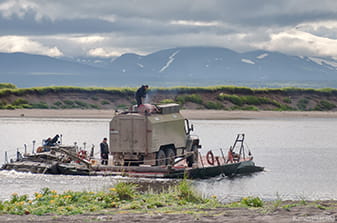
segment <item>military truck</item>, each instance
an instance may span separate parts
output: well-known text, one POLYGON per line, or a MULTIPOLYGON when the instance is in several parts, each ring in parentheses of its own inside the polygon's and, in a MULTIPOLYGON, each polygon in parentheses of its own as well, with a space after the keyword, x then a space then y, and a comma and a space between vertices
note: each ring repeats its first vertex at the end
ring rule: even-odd
POLYGON ((189 167, 192 167, 193 163, 197 163, 198 157, 199 139, 198 137, 190 134, 193 130, 193 125, 190 125, 189 121, 180 114, 178 104, 152 105, 146 104, 132 111, 119 113, 114 116, 110 123, 110 152, 113 156, 114 165, 120 166, 127 165, 145 165, 158 166, 173 165, 176 159, 185 159, 189 167))

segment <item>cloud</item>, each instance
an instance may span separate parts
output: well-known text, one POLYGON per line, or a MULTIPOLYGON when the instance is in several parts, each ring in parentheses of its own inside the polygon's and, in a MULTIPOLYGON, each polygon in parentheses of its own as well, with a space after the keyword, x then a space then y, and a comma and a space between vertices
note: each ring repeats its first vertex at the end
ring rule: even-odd
POLYGON ((23 18, 27 12, 32 11, 36 11, 37 13, 38 5, 35 3, 30 1, 24 0, 14 0, 10 1, 5 1, 1 3, 0 4, 0 11, 3 17, 4 17, 8 19, 14 15, 20 17, 18 18, 23 18))
POLYGON ((289 54, 302 56, 300 55, 332 56, 337 56, 337 40, 318 36, 305 32, 296 29, 292 29, 278 33, 272 34, 269 42, 262 43, 257 46, 259 48, 263 48, 267 50, 284 52, 289 54))
POLYGON ((63 56, 63 53, 56 47, 50 47, 44 46, 39 43, 35 41, 33 41, 26 37, 16 36, 1 36, 0 39, 0 51, 3 52, 13 53, 14 52, 22 52, 36 54, 45 55, 53 57, 63 56))
POLYGON ((87 54, 90 56, 97 57, 109 58, 110 57, 116 57, 120 56, 123 52, 113 51, 109 51, 106 49, 100 48, 96 48, 94 49, 90 49, 87 54))
POLYGON ((219 22, 213 21, 207 22, 201 21, 185 20, 174 20, 170 22, 170 24, 177 25, 195 26, 201 26, 199 27, 208 26, 219 26, 220 24, 219 22))
MULTIPOLYGON (((277 50, 281 52, 288 53, 314 55, 335 55, 334 50, 326 45, 334 45, 337 38, 337 1, 325 0, 284 0, 280 1, 260 0, 249 1, 245 0, 226 1, 212 0, 172 0, 168 1, 148 0, 102 0, 98 1, 86 0, 2 0, 0 4, 0 36, 21 36, 21 43, 25 42, 25 47, 21 46, 21 51, 31 52, 35 49, 46 48, 49 55, 81 56, 88 56, 113 57, 120 53, 135 53, 146 54, 157 50, 174 47, 193 46, 212 46, 225 47, 238 51, 245 51, 257 49, 277 50)), ((1 51, 15 48, 0 46, 1 51)))

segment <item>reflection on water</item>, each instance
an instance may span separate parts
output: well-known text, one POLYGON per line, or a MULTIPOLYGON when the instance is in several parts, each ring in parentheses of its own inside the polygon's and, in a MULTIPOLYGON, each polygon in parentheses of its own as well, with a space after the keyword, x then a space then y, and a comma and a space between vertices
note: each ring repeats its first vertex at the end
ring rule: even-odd
MULTIPOLYGON (((221 148, 227 150, 234 141, 237 133, 245 133, 247 146, 253 153, 255 163, 266 168, 266 172, 256 173, 251 175, 232 178, 220 177, 204 180, 194 180, 193 185, 206 196, 217 195, 222 201, 237 200, 244 196, 257 196, 267 199, 274 199, 278 197, 285 199, 337 199, 337 179, 334 174, 337 167, 335 160, 337 153, 337 139, 335 135, 337 128, 337 119, 284 119, 282 120, 249 120, 193 121, 195 132, 201 139, 202 148, 200 152, 205 153, 210 149, 214 150, 221 148)), ((42 139, 59 134, 63 134, 63 144, 72 144, 76 141, 81 146, 84 141, 89 148, 93 143, 98 153, 99 144, 103 137, 107 137, 109 120, 95 119, 38 119, 16 118, 1 118, 0 123, 0 160, 3 164, 5 151, 10 151, 14 154, 16 148, 23 148, 23 144, 27 144, 30 149, 34 138, 39 144, 42 139)), ((126 178, 112 177, 61 176, 18 173, 11 171, 1 171, 0 176, 0 200, 7 199, 13 191, 22 194, 32 194, 39 191, 45 186, 59 191, 72 190, 100 190, 110 187, 122 179, 135 180, 126 178)), ((143 182, 144 187, 151 187, 152 182, 163 182, 159 185, 168 185, 175 184, 177 180, 149 179, 135 179, 139 182, 143 182)))

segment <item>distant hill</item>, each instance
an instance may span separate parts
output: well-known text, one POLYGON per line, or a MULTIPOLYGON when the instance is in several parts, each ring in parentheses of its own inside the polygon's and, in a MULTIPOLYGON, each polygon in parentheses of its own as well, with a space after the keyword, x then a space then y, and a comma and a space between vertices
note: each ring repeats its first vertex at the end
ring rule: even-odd
POLYGON ((184 48, 175 48, 163 50, 144 56, 135 54, 125 54, 112 60, 99 58, 52 58, 47 56, 33 55, 21 53, 0 53, 0 82, 9 82, 21 87, 60 85, 85 86, 136 86, 145 83, 156 86, 175 86, 179 85, 196 86, 236 84, 250 86, 269 86, 273 84, 297 84, 302 87, 307 83, 321 87, 337 87, 337 61, 332 58, 312 57, 301 57, 288 55, 276 52, 262 51, 255 51, 240 53, 225 48, 209 47, 188 47, 184 48))

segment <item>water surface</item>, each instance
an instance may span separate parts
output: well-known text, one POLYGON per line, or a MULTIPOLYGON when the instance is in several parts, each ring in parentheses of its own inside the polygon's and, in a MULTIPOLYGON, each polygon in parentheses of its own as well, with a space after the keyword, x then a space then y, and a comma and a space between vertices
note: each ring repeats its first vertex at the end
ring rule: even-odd
MULTIPOLYGON (((233 143, 237 133, 246 133, 246 142, 245 147, 253 152, 255 164, 266 167, 266 171, 250 175, 232 178, 220 177, 204 180, 194 180, 193 183, 200 192, 207 196, 216 195, 222 200, 226 201, 239 199, 244 196, 259 196, 266 200, 279 198, 286 199, 337 199, 337 180, 336 176, 337 163, 335 159, 337 155, 337 119, 301 118, 303 119, 291 119, 241 120, 193 120, 195 132, 200 137, 202 146, 201 152, 205 154, 209 149, 216 150, 220 148, 227 150, 233 143)), ((109 121, 108 119, 66 119, 0 118, 0 162, 4 163, 4 152, 8 150, 10 155, 14 156, 16 148, 23 150, 23 145, 27 144, 28 151, 32 149, 34 139, 39 145, 42 139, 59 134, 63 134, 63 144, 72 144, 76 141, 79 146, 89 148, 93 143, 96 147, 96 152, 103 137, 107 137, 109 121)), ((57 176, 22 173, 17 173, 13 171, 1 171, 0 176, 0 200, 6 199, 14 192, 32 194, 39 191, 45 186, 59 191, 72 190, 101 190, 111 186, 122 178, 116 177, 57 176)), ((150 179, 139 179, 145 182, 151 182, 156 180, 150 179)))

